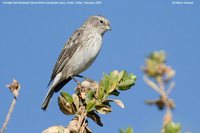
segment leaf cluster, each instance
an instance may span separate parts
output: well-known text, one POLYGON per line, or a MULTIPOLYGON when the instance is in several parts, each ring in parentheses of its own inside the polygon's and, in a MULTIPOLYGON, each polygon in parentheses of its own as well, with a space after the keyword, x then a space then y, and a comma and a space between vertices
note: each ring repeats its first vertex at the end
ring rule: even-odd
POLYGON ((171 67, 166 65, 166 53, 162 50, 159 51, 156 51, 151 53, 146 59, 146 64, 144 68, 143 69, 144 72, 147 76, 155 78, 161 77, 165 76, 165 79, 166 81, 171 79, 173 76, 174 78, 175 72, 171 67))
POLYGON ((109 99, 109 96, 113 95, 115 96, 119 96, 120 92, 120 91, 124 91, 130 89, 134 84, 135 86, 136 77, 133 73, 129 74, 125 71, 124 70, 120 72, 114 71, 109 74, 105 74, 99 83, 92 81, 88 81, 86 80, 79 84, 75 91, 76 92, 72 96, 65 92, 61 92, 61 94, 58 98, 58 101, 60 109, 64 114, 69 115, 74 115, 78 117, 79 116, 83 114, 88 118, 92 119, 94 122, 100 126, 103 126, 103 122, 102 124, 99 114, 107 114, 111 112, 112 112, 111 104, 109 103, 113 102, 120 106, 122 108, 124 108, 124 105, 121 100, 115 99, 109 99))
POLYGON ((162 131, 162 133, 181 133, 181 125, 179 123, 175 123, 172 121, 167 124, 165 126, 162 131))
POLYGON ((120 129, 120 133, 133 133, 133 129, 129 127, 129 128, 124 129, 120 129))

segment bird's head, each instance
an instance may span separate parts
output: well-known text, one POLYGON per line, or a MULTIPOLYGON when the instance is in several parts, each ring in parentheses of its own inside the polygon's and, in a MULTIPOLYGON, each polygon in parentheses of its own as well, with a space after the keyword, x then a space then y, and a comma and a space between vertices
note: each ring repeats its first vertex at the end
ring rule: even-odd
POLYGON ((111 30, 110 24, 109 19, 108 21, 105 17, 98 15, 94 16, 92 16, 87 19, 89 20, 85 20, 87 21, 83 24, 84 27, 89 28, 93 28, 98 32, 101 34, 104 34, 106 31, 111 30))

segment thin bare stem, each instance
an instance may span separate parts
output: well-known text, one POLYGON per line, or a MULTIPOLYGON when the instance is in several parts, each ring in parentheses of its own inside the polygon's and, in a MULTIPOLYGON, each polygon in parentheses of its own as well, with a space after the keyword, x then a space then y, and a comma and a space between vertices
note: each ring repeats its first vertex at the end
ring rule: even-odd
POLYGON ((11 104, 9 111, 7 115, 4 123, 1 129, 1 133, 3 133, 4 132, 11 117, 11 115, 13 111, 14 107, 16 103, 16 100, 18 99, 14 98, 11 104))
POLYGON ((160 89, 154 82, 147 78, 149 77, 145 76, 143 78, 146 84, 149 86, 160 95, 161 95, 160 89))
POLYGON ((171 121, 172 121, 172 117, 171 108, 170 109, 169 104, 166 104, 166 112, 164 116, 163 123, 163 127, 168 123, 171 121))
POLYGON ((156 80, 160 89, 160 90, 164 91, 165 89, 164 83, 162 77, 158 77, 157 79, 156 77, 156 80))
POLYGON ((86 117, 84 117, 84 120, 83 118, 82 123, 80 127, 80 133, 84 133, 85 129, 87 125, 86 121, 86 117))
POLYGON ((3 133, 4 132, 11 117, 11 115, 14 109, 16 103, 20 88, 20 83, 19 85, 18 81, 13 79, 13 82, 10 84, 6 86, 10 89, 10 90, 12 93, 14 97, 12 102, 10 106, 10 108, 6 117, 5 122, 4 122, 2 127, 0 131, 0 133, 3 133))
POLYGON ((175 83, 176 82, 172 81, 169 86, 169 87, 166 91, 167 94, 169 95, 174 88, 175 87, 175 83))
POLYGON ((172 116, 170 104, 168 100, 168 95, 170 92, 174 87, 175 83, 173 82, 172 82, 167 90, 165 90, 165 84, 163 83, 163 79, 161 77, 157 78, 156 79, 156 83, 155 83, 149 79, 148 78, 147 76, 144 76, 144 80, 147 85, 148 85, 161 96, 163 102, 164 102, 166 109, 166 113, 164 117, 163 124, 163 126, 167 124, 168 122, 172 120, 172 116))

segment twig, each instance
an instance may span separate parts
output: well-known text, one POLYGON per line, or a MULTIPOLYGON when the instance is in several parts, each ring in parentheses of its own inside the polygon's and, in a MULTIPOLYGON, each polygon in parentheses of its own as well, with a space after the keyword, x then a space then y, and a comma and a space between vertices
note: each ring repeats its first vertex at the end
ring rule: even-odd
POLYGON ((13 110, 16 103, 16 98, 14 98, 11 104, 9 111, 7 115, 4 123, 1 129, 1 133, 3 133, 6 128, 7 125, 11 116, 13 110))
POLYGON ((167 90, 165 90, 165 86, 164 86, 162 78, 157 78, 156 80, 157 84, 150 80, 150 78, 149 80, 147 76, 144 76, 144 80, 147 85, 148 85, 162 97, 162 101, 164 102, 166 109, 166 113, 164 117, 163 124, 163 126, 167 124, 168 122, 172 120, 172 117, 171 108, 169 104, 168 97, 168 95, 173 88, 174 88, 175 82, 172 82, 167 90))
POLYGON ((156 80, 158 84, 160 90, 165 91, 165 88, 162 77, 157 77, 156 80))
POLYGON ((13 94, 14 98, 12 102, 9 110, 4 123, 0 131, 0 133, 3 133, 4 132, 11 117, 11 115, 14 109, 16 103, 20 88, 20 83, 19 85, 18 81, 13 79, 13 83, 12 83, 8 85, 7 86, 13 94))
POLYGON ((176 82, 172 81, 169 86, 169 87, 166 92, 168 95, 169 95, 174 88, 175 87, 175 83, 176 82))
POLYGON ((160 89, 154 82, 147 78, 149 77, 145 76, 143 78, 146 84, 148 85, 159 94, 161 95, 160 89))

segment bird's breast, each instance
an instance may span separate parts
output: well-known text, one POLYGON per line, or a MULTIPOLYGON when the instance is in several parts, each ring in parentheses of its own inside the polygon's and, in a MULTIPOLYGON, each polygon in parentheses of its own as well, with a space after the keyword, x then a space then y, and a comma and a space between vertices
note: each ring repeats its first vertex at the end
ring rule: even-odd
POLYGON ((86 70, 94 61, 99 53, 100 49, 101 49, 102 41, 102 36, 97 33, 89 35, 88 34, 88 38, 85 38, 81 45, 79 47, 74 54, 70 60, 69 65, 70 67, 68 68, 72 70, 69 71, 73 72, 73 75, 78 74, 86 70))

